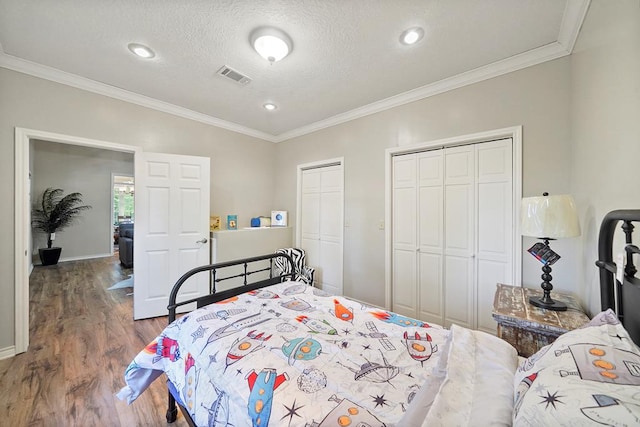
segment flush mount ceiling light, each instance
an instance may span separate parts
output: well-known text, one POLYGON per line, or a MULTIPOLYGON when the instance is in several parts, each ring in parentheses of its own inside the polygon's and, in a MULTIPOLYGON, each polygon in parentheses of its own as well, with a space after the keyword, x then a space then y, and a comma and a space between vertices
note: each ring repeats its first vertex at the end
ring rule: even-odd
POLYGON ((400 39, 401 43, 408 45, 412 45, 418 42, 423 38, 424 34, 424 30, 419 27, 415 27, 406 30, 401 34, 400 39))
POLYGON ((250 42, 258 54, 271 63, 280 61, 290 53, 292 49, 292 42, 289 36, 279 29, 271 27, 260 27, 252 32, 250 36, 250 42))
POLYGON ((271 103, 265 103, 262 107, 269 111, 272 111, 278 108, 277 107, 275 104, 271 103))
POLYGON ((141 44, 135 43, 131 43, 128 45, 128 49, 137 56, 146 59, 150 59, 156 56, 153 50, 148 47, 141 44))

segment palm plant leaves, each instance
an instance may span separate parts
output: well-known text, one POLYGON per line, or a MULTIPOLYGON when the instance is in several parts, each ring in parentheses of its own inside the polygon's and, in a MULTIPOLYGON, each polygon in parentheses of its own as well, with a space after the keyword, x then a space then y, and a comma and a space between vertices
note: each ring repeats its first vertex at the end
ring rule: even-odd
POLYGON ((32 226, 37 229, 47 233, 53 233, 57 231, 62 230, 73 223, 82 211, 92 208, 88 205, 82 205, 82 194, 76 192, 63 196, 63 190, 59 189, 47 188, 44 192, 41 199, 38 204, 34 207, 33 212, 32 226))

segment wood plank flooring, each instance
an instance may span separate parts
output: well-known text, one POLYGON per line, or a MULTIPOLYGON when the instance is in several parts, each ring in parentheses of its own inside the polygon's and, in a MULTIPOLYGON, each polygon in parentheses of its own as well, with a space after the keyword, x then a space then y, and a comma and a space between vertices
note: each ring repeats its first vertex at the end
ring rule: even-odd
POLYGON ((0 361, 0 426, 25 426, 170 426, 183 427, 187 424, 180 413, 175 424, 167 424, 165 418, 167 395, 164 376, 160 378, 130 406, 116 398, 115 394, 124 384, 124 371, 134 356, 166 326, 166 317, 133 322, 132 288, 106 290, 115 283, 126 278, 133 270, 122 268, 116 256, 99 259, 60 263, 56 266, 36 267, 30 276, 30 344, 28 352, 0 361))

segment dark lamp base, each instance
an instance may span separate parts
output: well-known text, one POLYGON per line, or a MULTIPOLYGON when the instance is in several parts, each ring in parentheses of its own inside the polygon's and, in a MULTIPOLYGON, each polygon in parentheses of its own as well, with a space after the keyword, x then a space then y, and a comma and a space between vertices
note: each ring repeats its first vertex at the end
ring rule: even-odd
POLYGON ((567 305, 562 302, 553 300, 550 298, 544 299, 544 297, 529 297, 529 303, 537 307, 554 311, 567 311, 567 305))

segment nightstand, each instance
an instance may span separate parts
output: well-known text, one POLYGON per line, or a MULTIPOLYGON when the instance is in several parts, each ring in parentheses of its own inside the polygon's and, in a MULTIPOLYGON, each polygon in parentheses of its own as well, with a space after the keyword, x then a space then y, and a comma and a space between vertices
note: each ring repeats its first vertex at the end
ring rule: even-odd
POLYGON ((553 311, 539 308, 529 304, 529 296, 542 296, 542 290, 497 284, 492 315, 497 322, 497 335, 514 346, 520 356, 529 357, 544 346, 553 342, 557 337, 566 332, 577 328, 587 323, 589 319, 573 296, 553 291, 552 298, 567 303, 568 311, 553 311))

